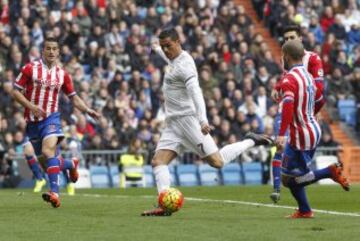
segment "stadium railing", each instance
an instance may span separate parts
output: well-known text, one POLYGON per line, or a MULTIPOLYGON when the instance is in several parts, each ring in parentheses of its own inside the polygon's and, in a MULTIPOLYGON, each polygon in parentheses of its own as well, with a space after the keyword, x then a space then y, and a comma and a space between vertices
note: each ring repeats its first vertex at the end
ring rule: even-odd
MULTIPOLYGON (((333 156, 338 157, 340 161, 344 164, 344 169, 345 175, 347 175, 352 183, 356 182, 360 183, 360 148, 346 147, 339 148, 335 147, 331 147, 325 148, 321 147, 317 149, 316 155, 314 158, 314 165, 316 164, 315 160, 321 160, 320 156, 333 156)), ((126 152, 119 150, 84 150, 81 154, 81 169, 87 178, 91 178, 91 172, 89 177, 86 171, 91 166, 104 166, 108 167, 109 173, 109 183, 108 187, 118 187, 118 183, 113 180, 114 176, 110 170, 112 168, 117 165, 121 155, 126 152)), ((19 155, 14 158, 15 173, 21 177, 22 181, 19 186, 22 187, 32 187, 33 184, 32 175, 26 163, 21 155, 19 155)), ((179 185, 178 178, 175 171, 178 164, 190 163, 190 157, 194 157, 194 155, 187 153, 182 157, 178 158, 172 166, 173 171, 172 173, 173 185, 179 185)), ((151 179, 151 174, 148 170, 146 179, 149 179, 146 186, 154 186, 155 184, 153 179, 151 179)), ((201 179, 199 169, 198 167, 196 170, 196 175, 198 178, 198 182, 201 186, 201 179)), ((224 184, 222 175, 219 171, 220 180, 216 180, 220 186, 224 184)), ((150 154, 144 152, 145 160, 149 160, 150 154)), ((70 157, 71 153, 65 152, 62 154, 66 157, 70 157)), ((245 168, 241 168, 241 175, 247 175, 243 172, 245 168)), ((89 185, 79 185, 81 187, 89 187, 89 185)), ((247 184, 245 178, 244 182, 239 184, 247 184)), ((262 163, 262 165, 269 165, 269 163, 262 163)), ((261 183, 258 180, 257 183, 261 183)))

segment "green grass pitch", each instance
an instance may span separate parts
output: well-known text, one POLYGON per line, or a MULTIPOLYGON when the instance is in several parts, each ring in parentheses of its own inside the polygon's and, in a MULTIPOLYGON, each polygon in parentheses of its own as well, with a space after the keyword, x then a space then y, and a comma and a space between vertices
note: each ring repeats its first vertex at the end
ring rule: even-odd
POLYGON ((175 241, 226 241, 230 240, 259 241, 314 241, 318 240, 331 241, 360 241, 360 186, 352 186, 351 192, 345 192, 338 186, 325 186, 315 185, 308 188, 308 197, 313 208, 319 210, 332 211, 336 213, 315 212, 315 218, 310 220, 288 220, 283 217, 293 212, 295 205, 288 190, 283 189, 281 202, 276 207, 261 204, 271 204, 269 197, 271 186, 204 187, 180 188, 185 197, 185 203, 182 210, 170 217, 141 217, 140 214, 143 210, 151 208, 156 203, 155 189, 130 188, 125 190, 113 189, 105 189, 77 190, 77 195, 72 197, 65 195, 61 195, 62 205, 59 209, 54 209, 42 201, 41 194, 34 194, 29 190, 0 190, 0 241, 24 240, 29 241, 54 240, 69 241, 74 240, 78 241, 105 240, 140 241, 170 240, 175 241))

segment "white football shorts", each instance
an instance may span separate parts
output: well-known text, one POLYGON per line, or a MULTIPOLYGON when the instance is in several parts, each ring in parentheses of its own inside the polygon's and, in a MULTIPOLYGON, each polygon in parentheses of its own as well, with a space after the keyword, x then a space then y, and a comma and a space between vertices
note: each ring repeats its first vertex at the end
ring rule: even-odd
POLYGON ((175 152, 180 155, 185 151, 189 151, 193 152, 197 154, 202 158, 210 155, 218 151, 218 147, 210 134, 204 135, 201 131, 201 127, 198 119, 194 116, 188 115, 190 116, 179 116, 167 118, 166 122, 166 126, 162 133, 156 149, 157 150, 166 149, 171 150, 175 152))

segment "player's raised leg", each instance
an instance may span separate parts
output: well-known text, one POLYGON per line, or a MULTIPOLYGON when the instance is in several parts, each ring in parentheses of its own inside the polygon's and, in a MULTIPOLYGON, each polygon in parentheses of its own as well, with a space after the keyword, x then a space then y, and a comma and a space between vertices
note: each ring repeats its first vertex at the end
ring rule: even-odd
MULTIPOLYGON (((168 165, 174 158, 176 158, 177 154, 175 151, 167 149, 160 149, 158 150, 157 150, 152 160, 153 174, 154 172, 158 194, 165 190, 169 188, 171 184, 171 179, 169 170, 168 165)), ((169 216, 172 214, 169 212, 165 212, 167 211, 160 207, 156 207, 155 209, 147 210, 149 211, 145 211, 140 215, 145 216, 169 216)))
POLYGON ((79 159, 74 157, 75 158, 69 159, 64 159, 59 153, 58 157, 60 161, 60 168, 63 173, 65 180, 66 184, 67 194, 72 196, 75 195, 75 187, 74 183, 76 183, 79 177, 79 174, 77 169, 79 164, 79 159))
POLYGON ((330 178, 334 181, 340 184, 340 185, 345 191, 349 191, 350 189, 350 185, 347 179, 343 174, 342 169, 342 167, 340 163, 335 163, 325 168, 312 171, 310 171, 307 173, 303 175, 292 178, 286 181, 291 184, 289 185, 296 186, 303 186, 303 187, 311 184, 323 179, 330 178))
MULTIPOLYGON (((240 154, 249 149, 255 146, 263 145, 267 146, 269 145, 273 145, 273 141, 269 136, 252 133, 248 133, 243 141, 241 141, 231 144, 229 144, 221 148, 218 152, 208 155, 203 158, 205 160, 212 166, 216 168, 220 168, 232 161, 236 159, 240 154)), ((203 145, 208 145, 207 143, 203 145)))

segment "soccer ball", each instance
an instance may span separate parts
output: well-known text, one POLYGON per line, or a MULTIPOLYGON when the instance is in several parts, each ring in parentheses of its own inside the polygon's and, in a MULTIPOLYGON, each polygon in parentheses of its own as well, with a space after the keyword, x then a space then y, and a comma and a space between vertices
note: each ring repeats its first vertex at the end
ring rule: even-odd
POLYGON ((172 213, 177 211, 182 207, 184 200, 183 194, 177 189, 175 188, 170 188, 165 190, 160 193, 158 198, 158 202, 160 206, 161 207, 167 211, 172 213))

